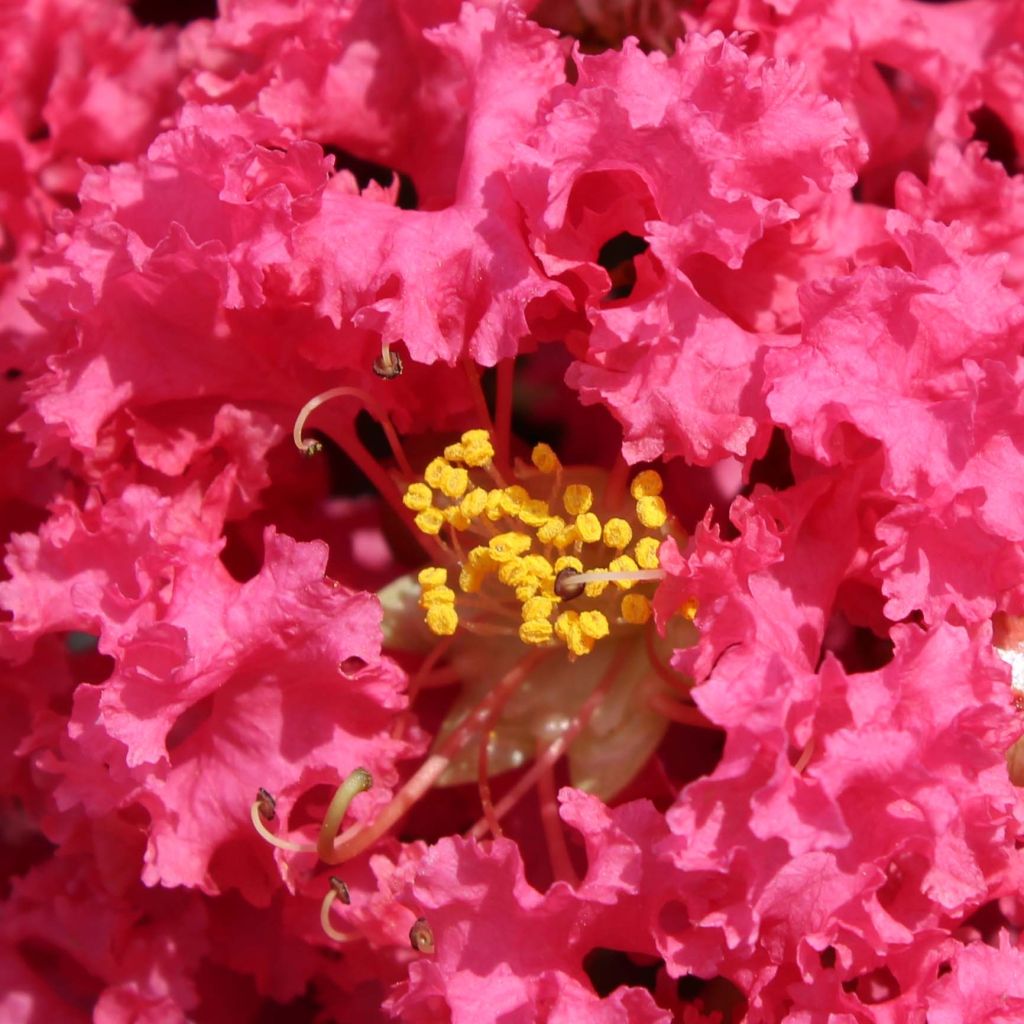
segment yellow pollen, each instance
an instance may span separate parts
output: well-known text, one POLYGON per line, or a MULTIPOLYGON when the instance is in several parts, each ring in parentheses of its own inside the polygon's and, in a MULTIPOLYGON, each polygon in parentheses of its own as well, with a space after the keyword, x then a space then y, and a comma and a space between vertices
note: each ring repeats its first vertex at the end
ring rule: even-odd
MULTIPOLYGON (((629 555, 622 555, 612 560, 609 564, 609 570, 615 572, 633 572, 637 571, 638 567, 635 561, 629 555)), ((630 590, 634 585, 634 581, 629 579, 614 581, 616 586, 623 590, 630 590)))
POLYGON ((549 445, 542 443, 534 447, 531 454, 531 460, 533 464, 541 473, 548 474, 556 472, 560 467, 560 462, 557 456, 553 450, 549 445))
POLYGON ((550 598, 542 596, 530 597, 523 605, 522 614, 524 621, 539 619, 548 620, 553 611, 555 602, 550 598))
POLYGON ((590 512, 577 515, 575 525, 580 537, 584 542, 591 543, 595 543, 601 539, 602 535, 602 527, 599 519, 594 513, 590 512))
POLYGON ((664 500, 659 496, 642 496, 637 501, 636 507, 638 520, 647 528, 660 528, 667 521, 667 511, 664 500))
POLYGON ((426 614, 426 623, 428 628, 435 636, 449 636, 455 633, 458 623, 458 616, 453 606, 448 604, 434 605, 428 608, 426 614))
POLYGON ((579 620, 581 631, 585 636, 595 640, 600 639, 608 635, 609 631, 609 624, 605 615, 599 611, 593 610, 580 612, 579 620))
POLYGON ((480 517, 483 513, 486 507, 488 494, 484 489, 478 487, 470 491, 465 495, 460 503, 460 509, 467 519, 472 520, 480 517))
POLYGON ((435 508, 427 508, 416 515, 414 521, 418 529, 425 534, 430 535, 438 535, 446 520, 442 511, 435 508))
POLYGON ((489 434, 486 430, 477 429, 465 432, 462 436, 462 459, 469 467, 484 467, 490 463, 495 453, 489 434))
MULTIPOLYGON (((616 627, 643 625, 653 616, 650 599, 639 592, 626 593, 661 576, 658 553, 662 535, 654 535, 667 521, 661 478, 654 470, 643 470, 629 485, 635 505, 610 518, 607 500, 592 484, 601 478, 599 470, 564 469, 551 447, 537 444, 530 455, 534 470, 517 460, 511 483, 501 479, 493 464, 495 449, 487 430, 470 430, 427 464, 422 480, 409 484, 402 498, 420 530, 434 536, 447 527, 452 554, 459 559, 453 573, 441 566, 428 566, 419 572, 420 600, 428 627, 437 636, 448 636, 457 630, 461 611, 483 635, 517 634, 523 643, 535 646, 561 642, 573 659, 588 653, 616 627), (523 484, 538 483, 546 490, 542 499, 523 484), (474 600, 458 596, 466 605, 457 611, 456 589, 461 595, 481 594, 474 600), (494 610, 496 622, 484 621, 494 610), (520 625, 508 614, 515 609, 520 625), (599 578, 619 574, 623 579, 599 578), (541 481, 538 472, 551 478, 541 481), (458 538, 466 533, 468 544, 458 538)), ((691 618, 696 612, 696 602, 688 602, 681 612, 691 618)))
POLYGON ((450 468, 447 462, 444 458, 438 457, 432 460, 427 466, 424 472, 424 479, 429 486, 435 489, 440 489, 443 473, 450 468))
POLYGON ((532 645, 541 645, 547 643, 551 638, 554 631, 551 623, 547 619, 539 618, 526 621, 520 626, 518 634, 520 638, 524 643, 532 645))
POLYGON ((655 538, 645 537, 638 540, 634 548, 637 564, 644 569, 656 569, 660 567, 658 552, 661 542, 655 538))
POLYGON ((431 489, 424 483, 415 482, 409 485, 403 497, 403 504, 412 511, 420 512, 430 508, 433 502, 433 495, 431 489))
POLYGON ((700 607, 695 597, 690 597, 683 606, 682 611, 683 616, 690 621, 694 620, 700 607))
POLYGON ((447 467, 442 473, 440 487, 441 492, 450 499, 459 499, 466 493, 469 483, 468 471, 461 467, 447 467))
POLYGON ((524 534, 508 532, 492 538, 489 543, 489 549, 492 559, 496 562, 505 562, 528 551, 532 543, 532 538, 524 534))
POLYGON ((423 589, 427 589, 443 585, 447 582, 447 569, 440 567, 426 567, 419 572, 418 577, 418 581, 423 589))
POLYGON ((421 607, 428 608, 440 605, 454 605, 455 599, 455 594, 453 590, 445 585, 440 586, 434 586, 422 591, 419 602, 421 607))
POLYGON ((552 543, 566 528, 565 520, 558 516, 550 516, 537 530, 537 537, 544 544, 552 543))
POLYGON ((644 470, 631 481, 630 494, 636 501, 643 497, 660 495, 663 490, 663 482, 659 473, 653 470, 644 470))
POLYGON ((563 503, 566 511, 569 515, 576 516, 589 511, 593 503, 593 494, 591 488, 582 484, 570 484, 565 490, 563 497, 563 503))
POLYGON ((609 519, 605 524, 603 531, 603 540, 606 545, 621 551, 628 546, 632 538, 632 529, 627 521, 617 517, 609 519))
POLYGON ((652 613, 649 599, 643 595, 635 594, 625 594, 621 602, 621 610, 622 618, 628 623, 636 625, 642 625, 649 621, 652 613))

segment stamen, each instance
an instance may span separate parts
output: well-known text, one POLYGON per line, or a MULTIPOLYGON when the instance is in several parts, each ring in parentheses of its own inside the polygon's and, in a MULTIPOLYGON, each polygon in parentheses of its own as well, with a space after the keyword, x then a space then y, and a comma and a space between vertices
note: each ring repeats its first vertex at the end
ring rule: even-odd
POLYGON ((584 593, 585 582, 571 582, 578 574, 576 570, 571 567, 566 567, 556 575, 553 588, 554 594, 564 601, 568 601, 578 597, 584 593))
POLYGON ((273 796, 264 788, 260 786, 257 796, 250 809, 250 818, 255 829, 262 838, 271 845, 288 852, 297 852, 301 853, 316 852, 316 847, 309 844, 302 844, 283 839, 275 835, 266 828, 263 818, 272 821, 276 813, 276 802, 273 796), (270 814, 266 813, 269 808, 270 814))
POLYGON ((261 819, 268 821, 274 820, 276 813, 276 802, 273 796, 264 788, 260 787, 257 792, 257 803, 259 812, 261 819))
POLYGON ((665 570, 657 569, 618 572, 600 571, 591 571, 571 573, 565 578, 563 585, 568 588, 585 585, 592 582, 619 582, 630 581, 634 582, 651 581, 659 581, 665 578, 665 570))
MULTIPOLYGON (((614 683, 617 675, 629 652, 624 645, 615 655, 589 697, 584 702, 571 724, 561 735, 550 743, 527 770, 501 799, 494 809, 494 816, 499 822, 540 779, 541 775, 552 767, 588 725, 593 715, 614 683)), ((487 821, 481 819, 465 834, 467 838, 482 839, 490 826, 487 821)))
POLYGON ((330 922, 330 913, 333 905, 337 899, 345 905, 350 904, 350 898, 347 886, 342 880, 335 876, 330 876, 330 887, 321 904, 320 921, 323 931, 333 940, 339 942, 350 942, 358 940, 361 936, 355 933, 344 933, 336 930, 330 922))
POLYGON ((429 955, 435 953, 435 943, 432 931, 426 918, 420 917, 414 923, 409 932, 410 945, 415 950, 421 953, 429 955))
POLYGON ((389 343, 382 342, 380 357, 376 358, 372 365, 373 372, 378 376, 384 379, 393 379, 401 375, 404 370, 404 365, 400 355, 391 351, 389 343))
POLYGON ((499 466, 508 471, 510 464, 511 428, 513 397, 513 382, 515 366, 515 357, 498 363, 496 373, 497 381, 495 405, 496 449, 496 458, 499 466))
POLYGON ((718 729, 694 704, 679 702, 661 694, 652 694, 648 700, 649 705, 653 711, 665 718, 681 724, 702 728, 718 729))
POLYGON ((373 783, 372 776, 365 768, 356 768, 337 789, 325 815, 318 837, 316 849, 321 859, 327 863, 339 863, 334 859, 335 853, 333 845, 340 829, 342 820, 353 798, 358 794, 371 788, 373 783))
POLYGON ((478 733, 494 707, 502 705, 549 651, 539 650, 523 659, 495 685, 486 698, 475 707, 449 735, 434 754, 430 755, 372 823, 366 826, 354 826, 342 834, 328 856, 320 856, 329 863, 336 864, 349 860, 364 851, 386 832, 429 790, 471 738, 478 733))
POLYGON ((324 404, 336 398, 349 397, 359 400, 379 424, 385 434, 399 469, 405 478, 411 479, 414 475, 397 434, 386 411, 369 393, 357 388, 343 386, 329 389, 311 398, 301 409, 293 426, 293 441, 298 449, 307 454, 314 454, 323 448, 316 440, 304 440, 303 433, 306 423, 312 414, 324 404))
POLYGON ((569 855, 565 836, 559 817, 552 764, 547 764, 539 774, 538 781, 538 792, 541 820, 550 862, 556 878, 575 887, 579 881, 569 855))
POLYGON ((794 771, 798 774, 802 774, 813 756, 815 751, 815 742, 812 736, 808 741, 794 766, 794 771))

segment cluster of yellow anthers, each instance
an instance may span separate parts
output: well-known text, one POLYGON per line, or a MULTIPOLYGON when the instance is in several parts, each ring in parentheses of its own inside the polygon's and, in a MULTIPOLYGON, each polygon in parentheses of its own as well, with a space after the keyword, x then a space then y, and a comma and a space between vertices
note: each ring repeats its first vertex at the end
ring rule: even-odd
MULTIPOLYGON (((492 441, 486 430, 470 430, 426 467, 422 481, 409 484, 403 499, 421 532, 436 537, 447 527, 458 570, 457 586, 466 597, 459 601, 500 616, 509 614, 509 599, 514 597, 519 639, 533 646, 561 640, 573 656, 585 655, 619 622, 643 625, 652 615, 648 597, 631 591, 638 582, 662 578, 658 555, 667 519, 660 475, 651 469, 641 472, 630 483, 631 504, 619 514, 601 520, 591 485, 567 480, 571 475, 546 443, 533 448, 530 467, 517 466, 516 477, 527 482, 546 481, 547 498, 537 497, 520 483, 507 485, 494 467, 492 441), (587 610, 565 609, 561 606, 582 596, 591 599, 587 610), (483 542, 469 547, 462 542, 463 534, 483 542)), ((420 571, 421 599, 428 628, 437 636, 451 636, 459 624, 455 590, 449 584, 449 569, 433 565, 420 571)))

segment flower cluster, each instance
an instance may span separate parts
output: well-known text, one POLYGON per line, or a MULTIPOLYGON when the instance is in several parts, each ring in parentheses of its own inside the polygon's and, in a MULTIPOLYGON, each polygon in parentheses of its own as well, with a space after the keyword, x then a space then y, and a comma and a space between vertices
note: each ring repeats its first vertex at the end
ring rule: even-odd
POLYGON ((279 1020, 459 1022, 986 1022, 1024 1018, 1024 178, 1024 12, 1003 0, 317 0, 223 0, 217 8, 142 0, 17 0, 0 23, 0 290, 2 370, 0 641, 0 1019, 118 1024, 279 1020))

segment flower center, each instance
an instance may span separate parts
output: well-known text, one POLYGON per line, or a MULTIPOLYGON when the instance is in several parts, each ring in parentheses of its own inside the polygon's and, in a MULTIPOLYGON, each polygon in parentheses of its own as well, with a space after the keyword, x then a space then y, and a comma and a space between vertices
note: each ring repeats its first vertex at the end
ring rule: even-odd
POLYGON ((493 465, 494 447, 487 430, 471 430, 428 464, 421 480, 408 485, 402 502, 415 513, 415 527, 426 535, 446 539, 461 596, 449 585, 450 567, 432 565, 419 572, 420 602, 428 628, 436 636, 451 636, 459 626, 479 634, 516 634, 522 643, 533 646, 565 645, 571 659, 588 654, 616 628, 645 624, 651 617, 650 598, 635 588, 663 578, 657 551, 669 528, 660 475, 651 469, 641 472, 630 482, 631 501, 616 509, 603 471, 591 468, 565 469, 548 444, 534 446, 530 465, 518 461, 512 470, 515 482, 509 485, 493 465))

